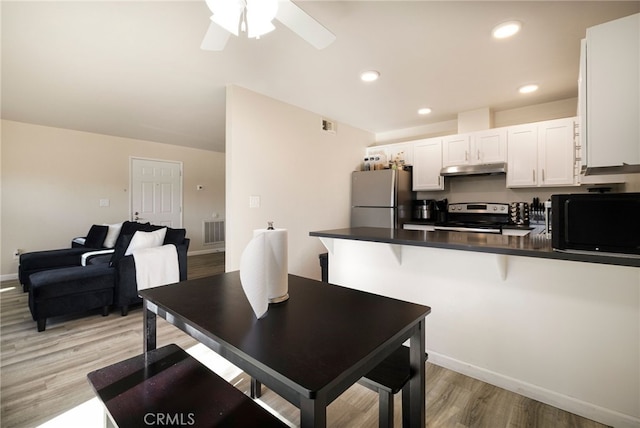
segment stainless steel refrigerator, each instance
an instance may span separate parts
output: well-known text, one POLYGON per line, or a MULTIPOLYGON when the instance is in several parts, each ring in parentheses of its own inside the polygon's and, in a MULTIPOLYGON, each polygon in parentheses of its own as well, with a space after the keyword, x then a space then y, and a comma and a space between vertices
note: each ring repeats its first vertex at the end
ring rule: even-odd
POLYGON ((411 172, 400 170, 385 169, 372 171, 357 171, 352 173, 352 181, 351 196, 352 200, 351 219, 351 227, 371 227, 400 228, 411 216, 411 206, 413 197, 411 172))

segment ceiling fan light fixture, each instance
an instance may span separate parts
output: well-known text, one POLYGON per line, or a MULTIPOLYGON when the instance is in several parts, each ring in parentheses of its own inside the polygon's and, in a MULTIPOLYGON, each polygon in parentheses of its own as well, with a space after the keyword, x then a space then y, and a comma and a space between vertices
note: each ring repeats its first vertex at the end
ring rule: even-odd
POLYGON ((377 80, 380 76, 380 72, 373 70, 369 70, 361 73, 360 77, 363 82, 373 82, 377 80))
POLYGON ((244 7, 244 2, 241 0, 206 0, 207 5, 213 13, 211 20, 229 32, 237 36, 239 35, 239 30, 240 20, 244 7))
POLYGON ((206 0, 207 5, 213 14, 211 20, 234 35, 238 36, 240 31, 246 31, 249 38, 257 38, 274 30, 275 26, 270 22, 275 18, 278 11, 278 0, 206 0))
POLYGON ((257 38, 274 30, 276 28, 272 23, 272 21, 276 16, 278 9, 278 0, 246 0, 246 25, 249 38, 257 38))
POLYGON ((519 32, 522 26, 522 22, 513 20, 514 21, 509 21, 499 24, 493 28, 492 32, 492 36, 497 39, 503 39, 508 38, 514 35, 519 32))

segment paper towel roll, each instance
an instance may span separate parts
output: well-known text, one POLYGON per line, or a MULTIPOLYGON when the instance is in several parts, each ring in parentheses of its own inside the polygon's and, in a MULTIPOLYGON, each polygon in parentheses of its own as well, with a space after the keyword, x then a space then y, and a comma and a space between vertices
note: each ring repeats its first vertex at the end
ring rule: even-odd
POLYGON ((253 238, 242 253, 240 264, 240 276, 243 289, 255 313, 257 318, 262 318, 267 312, 269 302, 278 303, 288 299, 288 237, 286 229, 276 229, 272 230, 260 229, 253 232, 253 238))

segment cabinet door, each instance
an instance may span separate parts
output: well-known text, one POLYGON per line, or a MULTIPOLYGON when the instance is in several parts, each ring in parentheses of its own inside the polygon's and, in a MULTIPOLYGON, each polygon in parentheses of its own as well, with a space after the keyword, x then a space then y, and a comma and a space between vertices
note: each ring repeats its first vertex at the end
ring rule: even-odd
POLYGON ((444 179, 440 174, 442 167, 442 139, 438 138, 422 140, 415 143, 413 150, 414 159, 413 174, 413 191, 430 190, 440 190, 444 189, 444 179))
POLYGON ((640 164, 640 81, 640 13, 586 29, 586 135, 587 163, 588 167, 597 167, 620 166, 625 163, 632 165, 640 164))
POLYGON ((547 187, 567 185, 574 185, 575 181, 574 168, 575 164, 574 119, 562 119, 545 122, 541 122, 538 127, 538 185, 547 187))
POLYGON ((537 184, 537 159, 538 129, 536 124, 526 125, 510 127, 508 131, 508 146, 507 187, 535 187, 537 184))
POLYGON ((484 164, 505 162, 507 158, 506 154, 507 150, 507 130, 504 128, 497 128, 479 132, 473 134, 473 141, 471 154, 472 163, 484 164))
POLYGON ((464 134, 459 135, 449 136, 443 138, 443 157, 442 166, 452 166, 468 164, 470 161, 470 135, 464 134))

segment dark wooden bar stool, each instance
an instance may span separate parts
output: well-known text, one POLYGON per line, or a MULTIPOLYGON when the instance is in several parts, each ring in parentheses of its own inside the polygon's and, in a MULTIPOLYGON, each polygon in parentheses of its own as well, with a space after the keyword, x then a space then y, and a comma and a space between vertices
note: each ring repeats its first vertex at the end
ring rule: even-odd
POLYGON ((287 427, 284 423, 268 412, 240 391, 210 370, 178 346, 172 344, 89 373, 87 377, 95 392, 105 406, 107 414, 105 425, 127 428, 155 426, 224 427, 287 427))
MULTIPOLYGON (((408 382, 411 376, 409 347, 404 346, 400 346, 397 350, 372 370, 364 377, 359 380, 358 383, 374 391, 378 392, 379 398, 379 428, 392 428, 394 425, 394 405, 393 396, 397 393, 402 390, 402 413, 403 427, 408 428, 409 403, 408 382)), ((250 393, 252 398, 259 398, 261 394, 261 383, 252 377, 251 382, 251 391, 250 393)), ((426 362, 428 356, 426 353, 424 357, 424 362, 426 362)))

